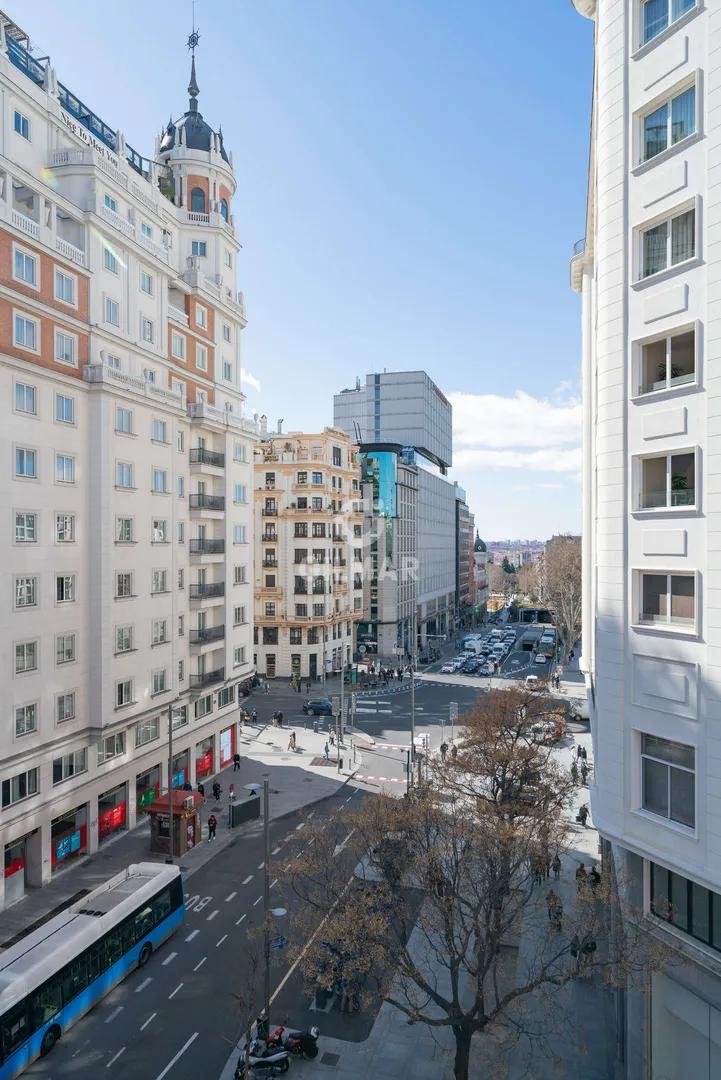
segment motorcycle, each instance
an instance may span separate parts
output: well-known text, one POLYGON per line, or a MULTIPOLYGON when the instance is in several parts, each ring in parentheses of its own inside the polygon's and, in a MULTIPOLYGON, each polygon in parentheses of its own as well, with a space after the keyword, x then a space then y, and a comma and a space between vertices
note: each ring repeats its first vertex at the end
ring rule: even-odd
MULTIPOLYGON (((268 1046, 256 1038, 251 1044, 248 1059, 253 1075, 270 1076, 280 1075, 288 1071, 290 1064, 289 1052, 282 1048, 268 1046)), ((243 1080, 245 1073, 245 1050, 238 1059, 234 1076, 234 1080, 243 1080)))
POLYGON ((265 1038, 267 1047, 284 1048, 291 1054, 312 1059, 318 1055, 317 1041, 320 1033, 318 1026, 314 1026, 307 1030, 290 1029, 281 1024, 265 1038))

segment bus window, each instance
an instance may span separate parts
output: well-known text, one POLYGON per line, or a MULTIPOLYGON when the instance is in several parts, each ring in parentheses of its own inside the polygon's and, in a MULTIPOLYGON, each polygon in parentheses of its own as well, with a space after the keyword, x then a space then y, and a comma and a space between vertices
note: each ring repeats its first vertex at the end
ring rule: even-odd
POLYGON ((135 940, 139 941, 142 937, 153 929, 154 922, 153 917, 153 909, 149 905, 135 915, 135 940))
POLYGON ((155 926, 159 925, 171 912, 171 903, 169 890, 165 889, 160 895, 153 899, 152 904, 155 926))
POLYGON ((2 1045, 3 1057, 7 1057, 23 1042, 27 1039, 30 1033, 28 1021, 27 1003, 23 1002, 6 1013, 0 1021, 0 1034, 2 1045))
POLYGON ((54 1017, 62 1007, 62 1000, 60 976, 56 975, 31 996, 31 1006, 33 1026, 33 1030, 36 1030, 54 1017))
POLYGON ((105 968, 104 959, 104 941, 99 941, 90 948, 89 953, 89 979, 92 981, 100 976, 105 968))
POLYGON ((105 949, 105 962, 104 967, 107 969, 117 962, 122 956, 124 951, 123 947, 122 930, 119 925, 109 932, 104 939, 105 949))
POLYGON ((65 968, 61 975, 62 983, 63 1002, 66 1005, 88 985, 88 980, 89 957, 87 952, 65 968))
POLYGON ((183 905, 183 890, 181 878, 179 874, 176 879, 171 882, 170 887, 170 893, 172 910, 175 910, 183 905))

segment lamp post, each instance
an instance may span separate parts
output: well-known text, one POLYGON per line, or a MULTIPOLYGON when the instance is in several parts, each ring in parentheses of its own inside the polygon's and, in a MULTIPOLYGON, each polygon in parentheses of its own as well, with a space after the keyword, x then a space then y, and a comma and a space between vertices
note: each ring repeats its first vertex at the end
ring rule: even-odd
POLYGON ((173 721, 175 709, 175 702, 168 705, 168 787, 169 809, 169 855, 165 862, 172 864, 174 861, 174 840, 173 827, 174 823, 173 770, 173 721))

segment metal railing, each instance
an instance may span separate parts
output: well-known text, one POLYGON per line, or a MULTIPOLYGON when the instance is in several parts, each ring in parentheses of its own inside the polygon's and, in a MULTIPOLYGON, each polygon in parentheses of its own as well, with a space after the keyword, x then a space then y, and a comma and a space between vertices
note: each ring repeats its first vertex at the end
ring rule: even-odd
POLYGON ((190 674, 190 689, 199 689, 224 681, 225 675, 225 667, 201 674, 190 674))
POLYGON ((586 243, 586 238, 584 237, 575 242, 573 249, 573 256, 575 257, 581 255, 585 253, 586 243))
POLYGON ((221 624, 222 625, 202 628, 191 628, 189 634, 189 640, 191 644, 204 644, 221 640, 225 638, 225 625, 221 624))
POLYGON ((220 468, 224 468, 225 464, 225 454, 220 452, 210 450, 203 448, 191 448, 189 454, 189 460, 191 464, 204 464, 220 468))
POLYGON ((225 539, 190 539, 189 544, 189 552, 191 555, 222 554, 225 550, 225 539))
POLYGON ((200 494, 191 494, 189 504, 191 509, 200 509, 221 510, 225 510, 225 497, 198 493, 200 494))
POLYGON ((189 590, 190 599, 199 599, 217 597, 221 597, 225 595, 225 582, 218 582, 216 583, 191 583, 189 590))

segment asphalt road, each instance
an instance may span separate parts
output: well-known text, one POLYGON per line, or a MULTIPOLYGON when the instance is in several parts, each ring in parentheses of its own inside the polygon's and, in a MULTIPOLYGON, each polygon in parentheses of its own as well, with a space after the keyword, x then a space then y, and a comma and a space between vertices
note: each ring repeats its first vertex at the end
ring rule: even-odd
MULTIPOLYGON (((183 927, 159 949, 144 968, 136 970, 61 1039, 48 1057, 37 1062, 24 1075, 52 1080, 165 1080, 207 1080, 219 1076, 239 1035, 240 1019, 234 994, 248 983, 248 957, 246 949, 249 928, 262 927, 264 842, 261 823, 256 823, 185 882, 187 913, 183 927)), ((340 810, 355 805, 364 794, 349 784, 337 794, 294 815, 271 823, 271 906, 286 907, 289 914, 279 921, 278 934, 292 936, 294 903, 275 882, 277 868, 303 847, 303 831, 312 816, 327 823, 327 827, 344 831, 340 810)), ((305 1026, 315 1022, 328 1034, 356 1040, 366 1036, 375 1015, 373 1008, 360 1016, 342 1016, 336 1007, 328 1014, 319 1015, 302 987, 300 973, 291 976, 271 1007, 271 1019, 288 1019, 291 1025, 305 1026)), ((279 986, 288 968, 287 952, 273 950, 273 987, 279 986)))

